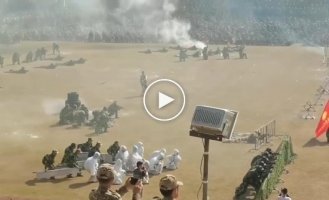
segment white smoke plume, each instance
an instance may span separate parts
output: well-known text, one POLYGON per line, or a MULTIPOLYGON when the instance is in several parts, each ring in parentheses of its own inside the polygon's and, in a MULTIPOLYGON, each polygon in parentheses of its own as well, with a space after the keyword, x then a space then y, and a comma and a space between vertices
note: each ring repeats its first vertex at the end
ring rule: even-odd
POLYGON ((193 40, 189 34, 191 27, 191 23, 187 22, 174 18, 173 15, 176 9, 176 5, 177 1, 173 0, 121 0, 119 6, 116 10, 114 16, 121 22, 123 26, 128 27, 132 24, 136 25, 133 27, 137 30, 156 37, 158 41, 168 43, 175 43, 181 46, 186 47, 196 46, 198 48, 203 48, 207 45, 200 41, 193 40))

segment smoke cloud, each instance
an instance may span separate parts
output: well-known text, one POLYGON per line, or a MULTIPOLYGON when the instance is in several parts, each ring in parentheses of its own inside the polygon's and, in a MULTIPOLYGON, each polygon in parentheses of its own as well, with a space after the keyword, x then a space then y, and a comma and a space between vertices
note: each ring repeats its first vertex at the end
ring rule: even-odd
POLYGON ((176 5, 177 1, 173 0, 121 0, 118 7, 115 11, 114 16, 121 22, 123 26, 127 27, 131 27, 145 33, 149 35, 155 36, 159 42, 171 43, 175 43, 181 46, 186 47, 196 46, 198 48, 203 48, 207 45, 200 41, 193 40, 189 34, 191 28, 191 24, 185 21, 179 20, 173 17, 173 15, 176 10, 176 5))

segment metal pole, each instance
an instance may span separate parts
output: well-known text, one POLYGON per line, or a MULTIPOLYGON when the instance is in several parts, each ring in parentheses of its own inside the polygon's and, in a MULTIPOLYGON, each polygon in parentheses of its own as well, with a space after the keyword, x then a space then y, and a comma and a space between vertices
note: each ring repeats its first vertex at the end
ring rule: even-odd
POLYGON ((204 161, 203 178, 203 196, 202 200, 207 200, 208 198, 208 193, 207 195, 208 187, 208 170, 209 154, 209 139, 205 139, 204 152, 204 161))

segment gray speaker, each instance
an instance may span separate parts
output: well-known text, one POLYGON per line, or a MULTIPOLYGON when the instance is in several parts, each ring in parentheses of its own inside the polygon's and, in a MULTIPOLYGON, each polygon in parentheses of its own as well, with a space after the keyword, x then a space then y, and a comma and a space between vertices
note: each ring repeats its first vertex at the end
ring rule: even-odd
POLYGON ((231 139, 232 134, 238 117, 238 112, 236 111, 226 109, 207 106, 199 105, 201 106, 196 106, 194 114, 192 120, 190 128, 190 135, 192 136, 211 139, 221 141, 222 138, 231 139))

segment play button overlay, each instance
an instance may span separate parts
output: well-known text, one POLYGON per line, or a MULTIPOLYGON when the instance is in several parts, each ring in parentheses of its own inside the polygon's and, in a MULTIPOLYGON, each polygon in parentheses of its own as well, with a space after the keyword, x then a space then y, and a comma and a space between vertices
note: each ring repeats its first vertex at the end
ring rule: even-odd
POLYGON ((164 107, 174 101, 176 99, 171 98, 171 97, 160 92, 158 94, 158 108, 160 109, 164 107))
POLYGON ((144 107, 149 116, 156 120, 165 122, 170 121, 175 119, 183 112, 185 105, 185 94, 182 87, 176 82, 172 80, 168 79, 160 79, 151 83, 147 88, 144 94, 143 101, 144 107))

